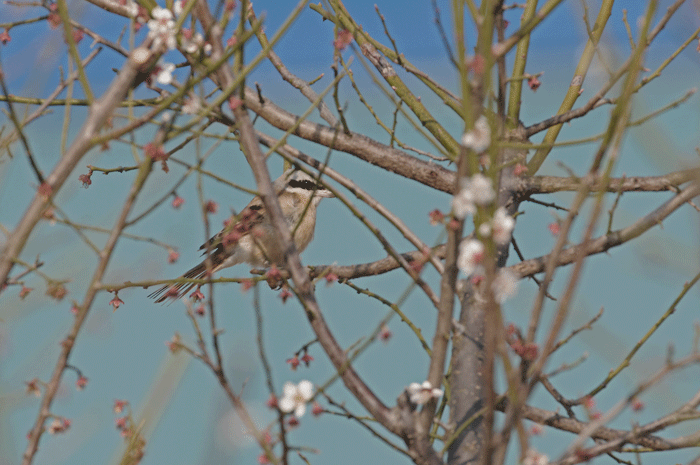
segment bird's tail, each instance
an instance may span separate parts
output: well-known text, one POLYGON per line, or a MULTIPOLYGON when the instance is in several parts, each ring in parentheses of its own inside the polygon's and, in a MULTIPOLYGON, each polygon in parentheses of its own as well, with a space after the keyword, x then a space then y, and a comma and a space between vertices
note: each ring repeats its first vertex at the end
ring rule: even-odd
MULTIPOLYGON (((173 284, 167 284, 147 296, 150 298, 156 299, 155 303, 160 303, 170 299, 173 301, 178 300, 187 294, 187 292, 197 285, 196 283, 184 282, 173 284)), ((200 279, 204 277, 207 271, 206 262, 202 262, 185 273, 182 278, 200 279)))

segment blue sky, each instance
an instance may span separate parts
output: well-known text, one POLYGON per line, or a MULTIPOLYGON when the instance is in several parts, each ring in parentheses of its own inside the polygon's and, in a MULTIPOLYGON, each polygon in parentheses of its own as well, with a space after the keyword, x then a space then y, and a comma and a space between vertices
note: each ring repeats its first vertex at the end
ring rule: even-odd
MULTIPOLYGON (((254 463, 259 450, 237 432, 241 429, 211 372, 184 354, 171 355, 164 344, 176 331, 190 344, 194 334, 180 302, 164 308, 153 304, 140 287, 119 292, 126 304, 113 313, 106 293, 98 297, 70 361, 91 380, 86 390, 76 393, 73 373, 68 372, 52 412, 74 420, 68 435, 43 437, 36 464, 113 463, 123 447, 111 410, 113 398, 130 400, 135 416, 143 422, 148 441, 146 463, 254 463)), ((686 207, 638 241, 589 260, 564 335, 605 307, 599 327, 584 333, 552 361, 550 369, 588 353, 586 364, 556 380, 561 390, 574 398, 596 385, 665 310, 698 268, 698 224, 696 212, 686 207)), ((71 278, 68 297, 58 304, 43 295, 43 283, 37 277, 27 283, 37 290, 21 302, 13 289, 0 297, 0 465, 18 464, 38 408, 38 399, 24 396, 23 382, 35 377, 47 380, 56 361, 58 345, 71 324, 70 299, 81 300, 96 259, 70 228, 43 223, 32 236, 21 258, 30 262, 39 253, 49 276, 71 278)), ((198 247, 206 239, 197 206, 196 177, 191 177, 177 192, 187 200, 182 210, 173 211, 167 203, 128 232, 152 236, 176 246, 181 254, 178 264, 168 265, 165 250, 143 242, 121 240, 105 280, 110 283, 175 277, 199 260, 198 247)), ((522 120, 526 126, 556 113, 587 35, 582 27, 580 1, 565 2, 533 35, 529 73, 544 72, 540 90, 524 92, 522 120)), ((455 91, 458 77, 446 59, 429 2, 375 1, 348 2, 348 9, 367 32, 387 43, 373 4, 378 3, 398 47, 412 63, 455 91)), ((696 96, 681 107, 629 132, 615 176, 661 174, 697 163, 698 100, 696 96)), ((237 285, 221 286, 216 295, 226 366, 233 388, 243 395, 261 428, 273 419, 263 404, 268 396, 257 353, 252 292, 242 293, 237 285)), ((57 84, 57 65, 67 66, 66 51, 57 32, 40 23, 11 29, 12 43, 0 48, 3 68, 12 94, 45 97, 57 84)), ((309 379, 320 386, 334 373, 320 348, 312 346, 313 364, 292 373, 284 361, 313 336, 296 302, 280 303, 276 293, 260 287, 265 339, 278 393, 286 380, 309 379)), ((427 213, 434 208, 449 209, 449 198, 387 173, 378 172, 345 154, 332 153, 330 165, 349 176, 398 215, 430 245, 440 240, 440 230, 428 224, 427 213)), ((318 419, 306 416, 291 436, 293 443, 318 449, 320 454, 305 453, 312 463, 410 463, 351 422, 327 415, 318 419)), ((384 402, 391 405, 406 384, 425 379, 428 360, 408 328, 395 319, 389 324, 395 335, 389 345, 373 344, 355 365, 384 402)), ((316 239, 302 257, 306 264, 350 264, 376 260, 386 255, 378 242, 344 209, 329 199, 321 204, 316 239)), ((647 375, 662 366, 668 342, 673 342, 679 355, 689 350, 699 294, 696 288, 652 338, 616 384, 596 398, 601 411, 610 407, 647 375)), ((307 8, 275 49, 292 71, 307 81, 325 72, 315 89, 321 89, 331 81, 333 27, 307 8)), ((76 177, 63 189, 58 200, 75 222, 110 227, 133 178, 132 174, 93 175, 93 185, 83 190, 76 177)), ((385 315, 388 309, 344 286, 318 284, 318 301, 341 344, 346 348, 367 335, 385 315)), ((692 44, 660 77, 641 91, 633 107, 639 117, 677 99, 698 82, 698 56, 692 44)), ((14 145, 14 159, 0 158, 0 224, 11 230, 26 208, 36 187, 20 146, 14 145)), ((615 426, 647 421, 680 405, 695 388, 696 370, 689 370, 647 394, 645 412, 620 416, 615 426)), ((557 212, 526 203, 515 234, 527 259, 547 252, 555 242, 545 229, 557 212)), ((54 107, 53 112, 26 128, 40 166, 48 173, 59 158, 63 109, 54 107)), ((698 10, 686 4, 648 53, 647 67, 655 68, 698 27, 698 10)), ((624 8, 632 26, 643 11, 642 1, 617 2, 602 49, 612 63, 621 63, 630 52, 621 18, 624 8)), ((309 103, 283 83, 270 65, 262 64, 249 81, 259 82, 265 94, 289 110, 301 113, 309 103)), ((238 147, 225 144, 213 153, 207 167, 233 181, 255 187, 238 147)), ((626 194, 621 200, 613 227, 624 227, 668 198, 669 194, 626 194)), ((542 173, 565 176, 557 161, 582 173, 596 147, 595 143, 554 150, 542 173)), ((233 209, 240 209, 251 196, 204 179, 205 196, 219 202, 219 213, 210 218, 216 229, 233 209)), ((351 129, 388 141, 345 82, 341 88, 351 129)), ((124 24, 88 4, 71 4, 74 16, 115 39, 124 24)), ((605 106, 563 128, 561 140, 579 139, 601 132, 610 110, 605 106)), ((183 170, 171 163, 171 173, 154 172, 134 211, 141 212, 170 187, 183 170)), ((408 279, 399 273, 355 282, 395 301, 408 286, 408 279)), ((107 152, 91 152, 83 163, 106 167, 134 164, 131 148, 115 142, 107 152)), ((107 87, 121 59, 106 51, 88 68, 97 95, 107 87)), ((401 308, 430 336, 435 321, 427 300, 416 290, 401 308)), ((507 320, 524 325, 536 288, 524 281, 517 297, 504 308, 507 320)), ((293 2, 254 1, 257 14, 266 13, 266 31, 270 36, 293 8, 293 2)), ((365 95, 388 123, 393 109, 370 83, 356 59, 353 69, 365 95)), ((406 78, 456 138, 461 126, 423 87, 406 78)), ((535 445, 554 457, 572 437, 549 430, 535 445)), ((408 243, 372 212, 360 206, 400 251, 409 249, 408 243)), ((337 382, 328 392, 359 414, 365 414, 337 382)), ((585 81, 582 103, 595 93, 603 81, 594 71, 585 81)), ((398 133, 411 145, 428 148, 412 129, 398 133)), ((326 152, 293 138, 291 142, 319 159, 326 152)), ((25 17, 23 11, 2 4, 1 19, 25 17)), ((532 402, 545 408, 557 409, 549 398, 538 391, 532 402)), ((561 291, 569 272, 560 272, 552 293, 561 291)), ((508 32, 514 32, 520 12, 510 11, 508 32)), ((245 277, 248 271, 240 265, 222 275, 245 277)), ((85 114, 81 109, 74 109, 73 135, 85 114)), ((450 25, 449 2, 441 2, 444 24, 450 25)), ((665 460, 688 460, 688 452, 678 452, 665 460)), ((572 196, 560 193, 553 198, 565 206, 572 196)), ((88 39, 79 48, 84 56, 91 50, 88 39)), ((195 148, 179 155, 193 161, 195 148)), ((149 133, 137 136, 139 144, 148 142, 149 133)), ((87 233, 101 245, 103 234, 87 233)), ((657 18, 671 2, 662 1, 657 18)), ((279 174, 279 163, 272 163, 273 176, 279 174)))

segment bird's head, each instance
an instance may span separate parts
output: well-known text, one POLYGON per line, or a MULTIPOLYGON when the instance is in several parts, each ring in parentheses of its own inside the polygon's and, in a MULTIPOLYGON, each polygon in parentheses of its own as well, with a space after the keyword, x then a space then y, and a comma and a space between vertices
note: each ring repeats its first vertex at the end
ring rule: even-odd
POLYGON ((320 183, 318 183, 316 178, 296 168, 288 170, 274 182, 275 188, 279 195, 284 191, 304 197, 309 197, 312 195, 316 198, 327 198, 334 197, 333 193, 320 183))

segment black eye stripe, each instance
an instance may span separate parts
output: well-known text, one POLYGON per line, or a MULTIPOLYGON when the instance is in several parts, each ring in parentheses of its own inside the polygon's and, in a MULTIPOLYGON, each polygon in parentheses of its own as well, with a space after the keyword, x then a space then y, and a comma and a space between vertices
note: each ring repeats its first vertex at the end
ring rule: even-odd
POLYGON ((292 187, 299 188, 312 191, 316 189, 321 190, 326 190, 323 186, 318 185, 312 181, 308 180, 289 180, 289 186, 292 187))

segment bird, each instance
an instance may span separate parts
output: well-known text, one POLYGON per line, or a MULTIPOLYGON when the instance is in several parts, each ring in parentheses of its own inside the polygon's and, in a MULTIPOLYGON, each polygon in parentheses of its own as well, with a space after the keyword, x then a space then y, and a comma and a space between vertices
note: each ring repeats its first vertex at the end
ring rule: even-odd
MULTIPOLYGON (((224 228, 200 247, 205 256, 209 250, 210 269, 212 273, 237 264, 246 263, 254 267, 284 266, 284 255, 275 242, 274 229, 260 196, 255 196, 238 215, 234 215, 224 223, 224 228)), ((293 166, 272 183, 287 224, 293 234, 296 249, 301 253, 313 239, 316 220, 317 207, 323 198, 334 197, 333 193, 313 177, 293 166)), ((156 299, 156 303, 179 299, 197 284, 185 282, 172 285, 165 285, 147 296, 156 299)), ((207 259, 183 274, 182 278, 202 279, 207 273, 207 259)))

